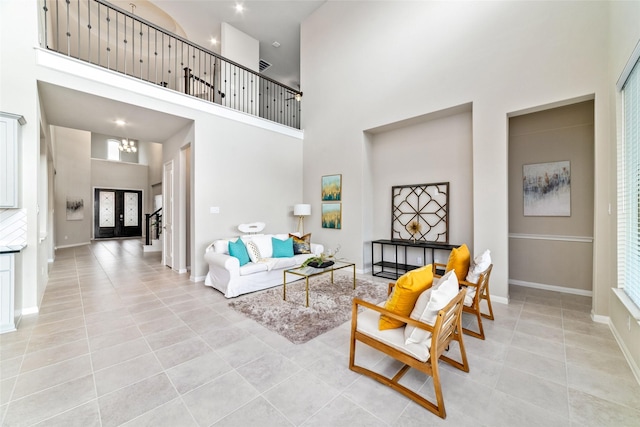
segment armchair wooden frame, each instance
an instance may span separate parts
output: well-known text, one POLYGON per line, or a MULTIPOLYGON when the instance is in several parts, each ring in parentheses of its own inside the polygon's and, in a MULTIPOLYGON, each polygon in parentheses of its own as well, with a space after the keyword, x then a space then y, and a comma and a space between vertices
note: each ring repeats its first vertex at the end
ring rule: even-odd
POLYGON ((438 362, 441 360, 465 372, 469 372, 469 368, 461 331, 461 314, 466 290, 462 289, 458 294, 448 305, 438 312, 434 326, 395 313, 387 310, 382 307, 357 299, 353 299, 350 352, 349 369, 372 378, 404 395, 440 417, 445 418, 446 414, 440 379, 438 362), (431 332, 431 346, 429 352, 429 358, 423 362, 366 334, 362 333, 358 330, 358 307, 364 307, 417 327, 431 332), (356 341, 360 341, 369 346, 382 352, 404 364, 394 376, 390 378, 361 366, 355 365, 356 341), (431 401, 402 385, 398 382, 410 368, 414 368, 432 377, 435 392, 436 402, 431 401), (449 347, 450 341, 458 341, 461 358, 461 362, 451 359, 443 354, 449 347))
MULTIPOLYGON (((472 283, 465 280, 463 281, 458 281, 461 287, 465 286, 471 288, 475 288, 475 293, 474 293, 471 305, 463 305, 463 312, 471 314, 476 317, 478 325, 478 332, 467 328, 462 328, 463 332, 474 337, 484 340, 485 336, 482 321, 482 317, 486 318, 490 320, 494 320, 494 318, 489 290, 489 282, 493 264, 490 264, 488 268, 481 273, 477 283, 472 283), (481 304, 482 300, 486 300, 488 308, 488 314, 481 312, 481 304)), ((438 277, 435 272, 436 267, 441 268, 447 267, 443 264, 434 264, 434 277, 438 277)))

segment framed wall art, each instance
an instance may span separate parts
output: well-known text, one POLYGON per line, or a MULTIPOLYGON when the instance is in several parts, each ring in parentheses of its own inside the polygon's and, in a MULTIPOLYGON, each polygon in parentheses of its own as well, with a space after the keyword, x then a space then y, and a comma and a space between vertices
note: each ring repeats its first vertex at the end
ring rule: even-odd
POLYGON ((571 216, 571 184, 570 161, 553 162, 523 165, 523 190, 524 216, 571 216))
POLYGON ((448 182, 423 184, 392 186, 391 239, 418 242, 429 242, 448 243, 449 186, 448 182))
POLYGON ((66 200, 66 218, 68 221, 79 220, 84 220, 84 203, 82 198, 68 196, 66 200))
POLYGON ((341 174, 334 175, 330 175, 322 176, 321 185, 321 189, 322 201, 341 201, 341 190, 342 192, 341 174))
POLYGON ((341 203, 335 203, 331 202, 329 203, 322 203, 322 228, 337 229, 341 229, 341 203))

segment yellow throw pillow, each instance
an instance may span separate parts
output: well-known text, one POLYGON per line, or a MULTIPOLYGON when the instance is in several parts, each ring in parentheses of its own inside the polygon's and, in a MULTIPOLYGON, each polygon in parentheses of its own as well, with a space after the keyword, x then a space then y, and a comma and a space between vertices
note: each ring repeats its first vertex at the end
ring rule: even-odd
MULTIPOLYGON (((412 311, 417 300, 422 292, 432 286, 433 280, 432 264, 413 270, 405 274, 398 279, 391 294, 386 303, 384 308, 395 313, 408 317, 412 311)), ((405 325, 405 323, 382 314, 379 320, 379 330, 393 329, 401 327, 405 325)))
POLYGON ((447 264, 445 272, 447 272, 451 270, 455 270, 455 273, 459 281, 464 281, 468 273, 470 262, 470 253, 465 243, 459 247, 452 249, 447 264))

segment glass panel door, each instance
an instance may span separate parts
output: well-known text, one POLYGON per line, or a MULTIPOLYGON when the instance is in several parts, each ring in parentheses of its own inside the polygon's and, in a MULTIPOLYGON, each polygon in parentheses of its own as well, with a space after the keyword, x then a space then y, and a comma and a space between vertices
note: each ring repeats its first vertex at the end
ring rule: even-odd
POLYGON ((141 216, 142 208, 142 191, 130 190, 95 189, 94 199, 95 225, 94 233, 96 238, 104 238, 133 237, 142 236, 141 216))

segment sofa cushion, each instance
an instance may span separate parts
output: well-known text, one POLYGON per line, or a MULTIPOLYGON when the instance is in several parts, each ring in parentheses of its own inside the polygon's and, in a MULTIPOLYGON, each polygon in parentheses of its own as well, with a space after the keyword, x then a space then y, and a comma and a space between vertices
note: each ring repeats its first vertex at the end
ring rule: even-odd
MULTIPOLYGON (((385 309, 401 315, 409 316, 417 300, 421 293, 432 285, 433 279, 432 264, 410 271, 398 278, 393 290, 385 305, 385 309)), ((379 328, 382 330, 404 327, 405 323, 381 314, 379 328)))
POLYGON ((240 276, 245 276, 261 272, 265 272, 269 270, 267 263, 255 263, 251 262, 244 265, 240 267, 239 272, 240 276))
POLYGON ((272 242, 273 252, 272 257, 277 258, 286 258, 294 256, 293 243, 292 238, 287 238, 286 240, 282 240, 272 237, 272 242))
POLYGON ((289 237, 293 239, 293 244, 294 254, 311 254, 311 249, 310 244, 311 232, 301 237, 293 234, 289 234, 289 237))
POLYGON ((228 254, 229 252, 228 248, 229 242, 229 240, 215 240, 213 244, 213 249, 215 253, 228 254))
POLYGON ((279 269, 292 268, 298 265, 299 265, 295 257, 283 257, 279 258, 271 258, 270 260, 272 263, 272 269, 279 269))
POLYGON ((273 253, 272 243, 271 238, 272 240, 272 235, 251 235, 246 237, 246 241, 252 241, 256 244, 258 248, 262 258, 271 258, 273 253))
MULTIPOLYGON (((433 326, 435 324, 437 313, 449 303, 459 292, 458 288, 459 286, 455 270, 451 270, 444 275, 435 282, 432 288, 426 290, 420 295, 410 316, 411 318, 433 326)), ((407 344, 411 343, 424 345, 431 337, 431 332, 407 324, 405 331, 405 339, 407 344)))
POLYGON ((229 255, 239 259, 240 266, 247 264, 250 260, 249 253, 248 255, 247 249, 243 241, 239 238, 236 242, 229 242, 228 246, 229 250, 229 255))

